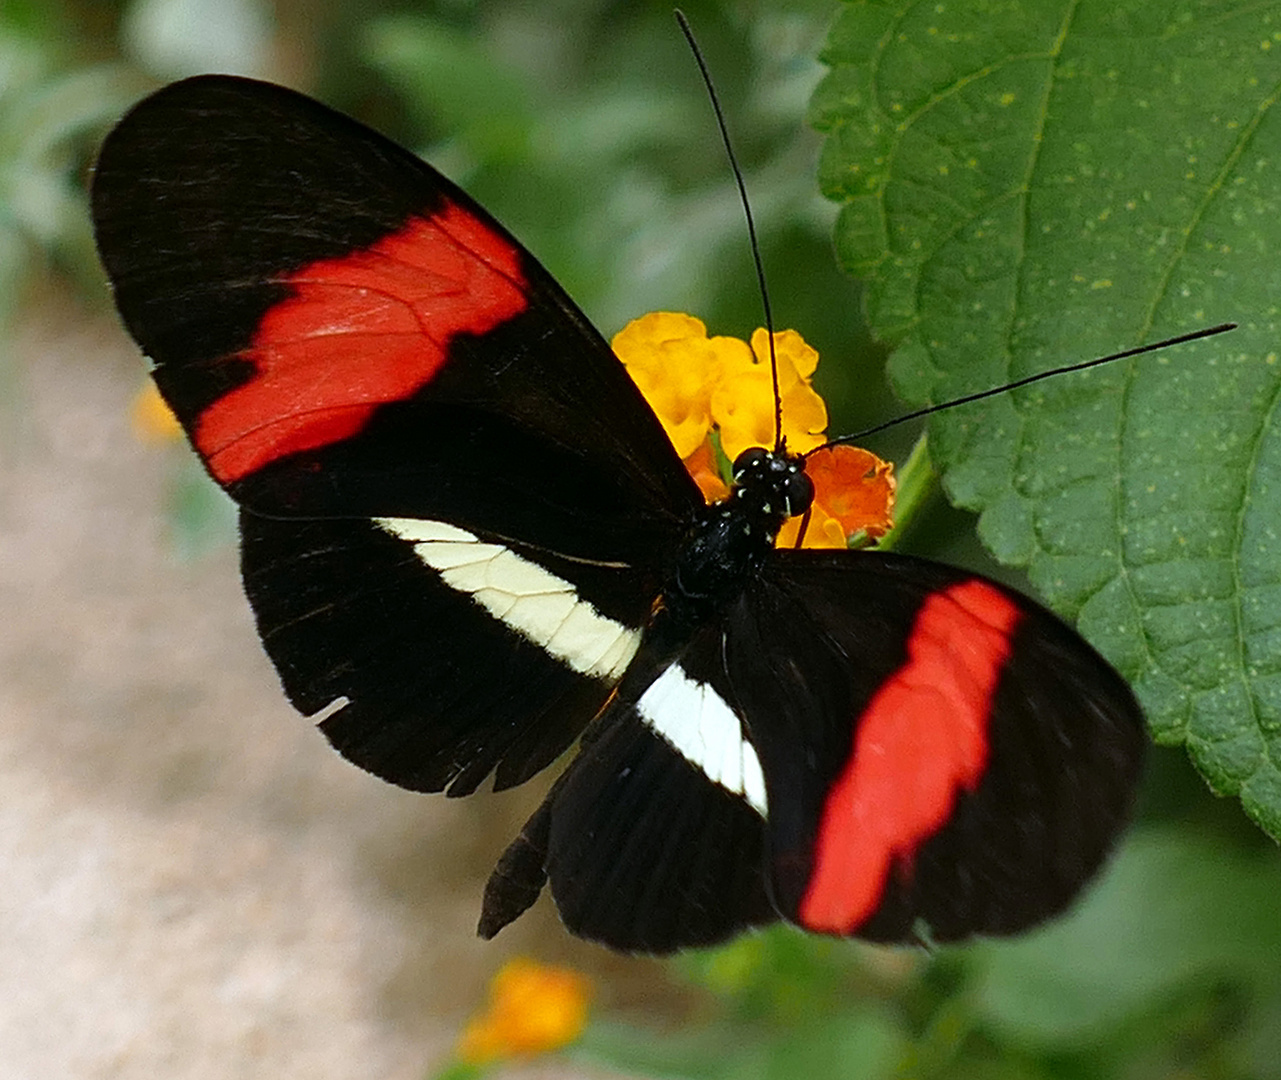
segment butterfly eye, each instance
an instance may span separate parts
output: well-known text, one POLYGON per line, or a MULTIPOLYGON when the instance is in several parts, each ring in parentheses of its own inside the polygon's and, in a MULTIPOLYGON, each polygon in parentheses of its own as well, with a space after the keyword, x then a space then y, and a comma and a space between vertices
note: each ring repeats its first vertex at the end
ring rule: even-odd
POLYGON ((770 452, 761 447, 751 447, 741 453, 733 464, 732 473, 735 483, 740 482, 747 473, 759 469, 770 457, 770 452))
POLYGON ((815 491, 812 480, 801 470, 790 475, 785 482, 783 489, 784 505, 785 512, 789 516, 796 516, 802 514, 810 508, 814 497, 815 491))

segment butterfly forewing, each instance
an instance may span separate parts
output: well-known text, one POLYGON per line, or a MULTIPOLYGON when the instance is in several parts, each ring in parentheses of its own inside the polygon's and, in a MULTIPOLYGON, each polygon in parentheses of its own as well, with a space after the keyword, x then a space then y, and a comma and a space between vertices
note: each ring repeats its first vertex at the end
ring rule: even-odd
POLYGON ((649 409, 609 348, 532 256, 457 187, 382 136, 290 90, 243 79, 208 75, 172 85, 137 105, 107 139, 97 164, 92 197, 97 238, 123 320, 155 365, 153 375, 211 474, 242 505, 243 573, 262 637, 293 703, 308 714, 335 706, 323 728, 343 754, 391 781, 419 789, 469 792, 497 765, 500 786, 525 779, 572 743, 622 674, 699 494, 649 409))
MULTIPOLYGON (((343 701, 320 725, 329 739, 346 757, 384 778, 416 790, 469 793, 497 766, 496 787, 521 783, 567 748, 602 704, 636 648, 647 605, 629 575, 618 589, 619 571, 606 569, 553 589, 544 567, 497 543, 405 539, 381 524, 359 519, 289 520, 241 513, 243 579, 264 645, 294 706, 309 716, 343 701), (479 578, 489 605, 479 602, 463 577, 479 578), (521 577, 534 577, 532 596, 521 597, 521 577), (418 553, 421 548, 438 548, 425 557, 446 568, 439 572, 418 553)), ((421 522, 412 523, 418 536, 430 535, 421 522)), ((451 535, 443 525, 434 535, 451 535)))
POLYGON ((726 662, 745 729, 759 752, 773 808, 775 789, 789 792, 788 814, 771 813, 769 844, 774 898, 784 916, 809 929, 881 940, 908 940, 924 932, 939 941, 1021 930, 1062 910, 1098 868, 1128 817, 1146 743, 1141 712, 1123 679, 1058 618, 1020 594, 955 568, 889 553, 778 552, 727 618, 726 662))
POLYGON ((207 75, 169 86, 138 105, 107 138, 95 170, 93 208, 97 238, 123 320, 155 365, 155 378, 212 474, 243 506, 271 516, 427 517, 483 529, 590 560, 662 565, 699 496, 651 412, 603 340, 537 262, 479 206, 435 171, 382 136, 292 91, 249 80, 207 75))

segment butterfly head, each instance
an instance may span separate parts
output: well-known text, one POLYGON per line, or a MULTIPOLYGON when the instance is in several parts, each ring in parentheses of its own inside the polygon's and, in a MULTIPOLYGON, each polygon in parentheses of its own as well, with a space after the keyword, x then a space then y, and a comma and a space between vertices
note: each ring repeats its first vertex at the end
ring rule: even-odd
POLYGON ((734 462, 732 470, 734 485, 732 498, 750 512, 775 520, 780 524, 788 518, 801 515, 810 508, 814 497, 814 484, 804 471, 804 458, 781 451, 773 451, 760 447, 752 447, 742 452, 734 462))

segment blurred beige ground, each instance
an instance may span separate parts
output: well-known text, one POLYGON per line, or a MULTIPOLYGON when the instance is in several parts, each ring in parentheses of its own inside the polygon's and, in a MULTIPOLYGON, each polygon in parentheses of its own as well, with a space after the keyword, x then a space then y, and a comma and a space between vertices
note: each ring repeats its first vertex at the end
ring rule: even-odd
MULTIPOLYGON (((602 1005, 643 1006, 665 995, 658 965, 620 958, 567 939, 546 902, 491 944, 473 935, 484 878, 540 791, 449 800, 400 792, 344 763, 285 701, 254 635, 229 546, 195 562, 179 560, 166 533, 165 494, 182 447, 143 446, 129 431, 128 408, 141 383, 142 363, 110 320, 76 314, 74 304, 53 301, 11 341, 0 394, 0 955, 0 1080, 35 1078, 417 1078, 440 1064, 495 968, 514 951, 583 967, 598 978, 602 1005)), ((504 1075, 568 1075, 548 1061, 504 1075)))

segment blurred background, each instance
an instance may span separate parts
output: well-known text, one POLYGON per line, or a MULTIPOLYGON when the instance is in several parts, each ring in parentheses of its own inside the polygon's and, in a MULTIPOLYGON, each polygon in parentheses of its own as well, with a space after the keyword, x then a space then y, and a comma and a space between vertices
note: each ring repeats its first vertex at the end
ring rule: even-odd
MULTIPOLYGON (((1107 878, 1067 920, 1018 942, 927 953, 815 941, 783 929, 669 962, 616 957, 567 937, 546 900, 490 944, 474 938, 481 886, 546 785, 458 801, 398 792, 344 763, 288 706, 258 645, 238 583, 231 507, 144 407, 145 366, 117 324, 91 243, 84 186, 97 141, 130 103, 162 82, 207 70, 270 77, 315 95, 418 150, 489 208, 545 263, 607 336, 646 310, 689 310, 717 333, 750 334, 761 310, 737 199, 696 69, 666 3, 283 0, 2 0, 0 19, 0 926, 0 1077, 423 1077, 450 1067, 458 1034, 483 1005, 491 978, 514 955, 578 970, 590 992, 591 1015, 577 1043, 498 1068, 506 1076, 838 1077, 1281 1077, 1281 860, 1235 805, 1214 800, 1178 751, 1155 753, 1138 827, 1107 878)), ((803 122, 834 2, 688 3, 686 8, 720 88, 755 206, 777 325, 799 328, 824 358, 817 379, 840 433, 894 414, 878 349, 863 327, 858 284, 837 272, 828 239, 835 210, 816 193, 818 138, 803 122)), ((965 516, 937 505, 916 527, 910 548, 988 569, 965 516)), ((873 447, 900 461, 914 434, 906 431, 873 447)))

